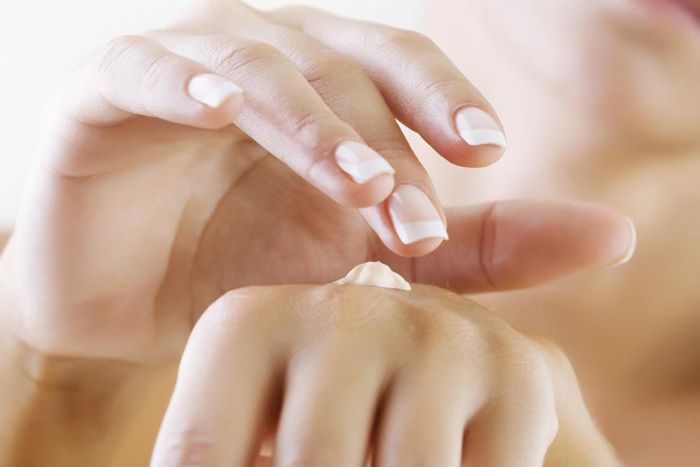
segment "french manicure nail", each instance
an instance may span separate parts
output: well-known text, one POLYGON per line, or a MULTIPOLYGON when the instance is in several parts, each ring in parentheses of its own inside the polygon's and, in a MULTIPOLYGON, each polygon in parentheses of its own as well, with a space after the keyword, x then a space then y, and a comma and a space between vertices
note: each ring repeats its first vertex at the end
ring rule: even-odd
POLYGON ((493 117, 483 110, 477 107, 469 106, 471 107, 465 107, 458 111, 455 117, 457 128, 462 139, 471 146, 494 145, 504 148, 507 146, 505 136, 499 125, 493 117))
POLYGON ((609 267, 614 267, 622 265, 630 261, 634 255, 636 251, 637 238, 636 227, 634 222, 630 217, 625 217, 626 222, 629 230, 628 232, 629 238, 627 250, 625 252, 620 258, 611 263, 609 267))
POLYGON ((391 196, 388 205, 390 216, 397 234, 402 243, 411 244, 429 238, 437 238, 448 239, 446 227, 433 203, 424 191, 414 185, 399 185, 391 196))
POLYGON ((233 96, 242 94, 242 89, 232 82, 220 76, 213 74, 203 74, 195 76, 191 79, 188 85, 188 91, 191 97, 201 103, 213 108, 217 108, 233 96))
POLYGON ((335 151, 335 156, 338 166, 352 178, 356 183, 364 183, 382 174, 391 175, 396 173, 389 163, 378 153, 365 144, 354 141, 345 141, 338 145, 335 151))

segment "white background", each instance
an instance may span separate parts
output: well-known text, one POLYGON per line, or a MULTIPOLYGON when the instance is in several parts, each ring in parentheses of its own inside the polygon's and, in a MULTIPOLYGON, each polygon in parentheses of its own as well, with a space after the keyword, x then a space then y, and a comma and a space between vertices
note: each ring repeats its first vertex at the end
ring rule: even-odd
MULTIPOLYGON (((184 6, 190 4, 192 0, 0 0, 0 138, 0 231, 11 228, 17 209, 22 185, 31 160, 37 133, 37 124, 44 99, 54 84, 99 45, 120 34, 133 33, 164 25, 184 6)), ((407 28, 420 28, 420 0, 253 0, 249 4, 262 8, 302 3, 324 8, 339 14, 372 20, 407 28)))

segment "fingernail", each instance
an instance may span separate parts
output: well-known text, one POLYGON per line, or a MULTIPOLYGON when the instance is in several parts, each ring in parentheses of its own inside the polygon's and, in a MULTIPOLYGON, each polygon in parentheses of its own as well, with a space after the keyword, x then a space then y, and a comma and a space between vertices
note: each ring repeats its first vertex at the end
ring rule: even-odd
POLYGON ((628 228, 628 245, 627 249, 623 255, 618 259, 611 263, 609 267, 614 267, 622 265, 630 261, 634 255, 636 250, 637 237, 636 228, 634 221, 628 217, 624 217, 628 228))
POLYGON ((201 103, 213 108, 218 108, 231 97, 242 94, 242 89, 232 82, 220 76, 213 74, 203 74, 195 76, 191 79, 188 85, 188 91, 191 97, 201 103))
POLYGON ((382 174, 391 175, 396 173, 389 163, 378 153, 365 144, 354 141, 345 141, 337 146, 335 156, 338 166, 352 178, 356 183, 364 183, 382 174))
POLYGON ((504 134, 496 120, 489 114, 480 108, 471 106, 473 107, 465 107, 458 111, 455 118, 457 128, 462 139, 471 146, 494 145, 504 148, 508 147, 504 134))
POLYGON ((448 239, 446 227, 433 203, 424 191, 414 185, 399 185, 394 191, 390 198, 388 207, 390 216, 397 234, 402 243, 411 244, 429 238, 437 238, 448 239))

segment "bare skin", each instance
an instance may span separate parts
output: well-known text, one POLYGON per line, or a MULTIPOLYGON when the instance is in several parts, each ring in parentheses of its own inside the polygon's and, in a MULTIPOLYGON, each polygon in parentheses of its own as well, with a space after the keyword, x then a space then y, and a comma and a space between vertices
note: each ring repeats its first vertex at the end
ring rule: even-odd
POLYGON ((450 225, 451 240, 430 237, 404 243, 398 236, 387 205, 395 186, 410 185, 428 195, 433 192, 431 181, 398 129, 397 118, 404 119, 442 150, 446 159, 465 166, 496 159, 502 150, 491 145, 472 147, 453 134, 452 109, 466 101, 489 105, 431 41, 414 33, 347 20, 312 10, 282 10, 272 15, 256 12, 238 2, 208 1, 170 28, 116 39, 102 48, 57 90, 46 110, 35 167, 32 172, 14 233, 0 261, 0 280, 10 300, 9 324, 17 337, 42 352, 66 356, 91 356, 135 362, 172 360, 178 356, 198 315, 226 291, 251 284, 318 283, 331 282, 357 263, 380 258, 412 280, 469 292, 533 285, 579 271, 620 263, 633 247, 634 230, 622 215, 598 205, 545 201, 503 201, 443 211, 433 195, 431 209, 450 225), (364 183, 354 183, 331 159, 332 148, 345 138, 368 141, 397 167, 394 176, 382 174, 364 183), (232 96, 217 108, 203 105, 186 92, 193 79, 205 72, 238 82, 246 96, 232 96), (424 56, 395 83, 390 63, 424 56), (415 102, 433 102, 434 111, 413 122, 415 102), (386 39, 385 47, 367 47, 364 36, 386 39), (275 76, 274 85, 258 79, 262 71, 275 76), (348 94, 361 96, 360 105, 339 97, 348 94), (333 44, 339 33, 348 40, 333 44), (369 67, 380 60, 384 68, 369 67))
POLYGON ((178 381, 156 443, 151 467, 186 465, 194 459, 207 466, 250 465, 267 433, 273 433, 272 465, 366 466, 369 453, 375 467, 423 465, 448 466, 468 465, 574 467, 614 467, 619 465, 613 452, 588 415, 573 372, 563 354, 550 343, 518 334, 494 315, 469 300, 440 288, 416 285, 409 292, 363 286, 301 286, 247 287, 226 294, 207 310, 194 329, 183 356, 178 381))
POLYGON ((128 456, 148 457, 143 447, 151 442, 172 376, 172 362, 178 359, 198 317, 226 291, 254 284, 323 283, 340 277, 349 267, 366 260, 383 259, 413 281, 441 285, 457 292, 479 292, 530 286, 581 271, 620 264, 632 251, 634 230, 621 214, 595 204, 515 200, 443 211, 428 176, 399 131, 397 119, 420 133, 450 164, 477 167, 495 161, 504 151, 491 146, 473 147, 459 137, 452 119, 460 106, 475 105, 498 121, 489 104, 431 41, 415 33, 338 18, 315 10, 297 9, 261 14, 234 2, 209 1, 203 9, 166 29, 117 39, 98 51, 55 95, 46 112, 37 159, 13 237, 0 260, 3 371, 15 378, 1 389, 10 422, 4 426, 8 466, 16 464, 17 455, 44 456, 71 466, 106 458, 133 465, 128 456), (437 236, 404 243, 389 204, 401 185, 418 187, 428 198, 436 222, 449 224, 450 241, 437 236), (395 170, 362 183, 353 179, 330 157, 335 147, 348 138, 390 161, 395 170), (241 86, 243 94, 230 95, 221 105, 206 106, 189 92, 192 82, 204 72, 241 86), (393 72, 397 62, 408 66, 401 75, 393 72), (144 433, 130 429, 137 416, 144 433), (54 425, 42 424, 47 412, 55 419, 54 425), (259 80, 261 72, 274 75, 275 80, 259 80))
POLYGON ((462 106, 477 106, 498 124, 489 104, 429 39, 411 32, 336 17, 314 10, 286 10, 264 15, 235 2, 211 1, 168 29, 115 39, 100 50, 56 91, 46 110, 34 167, 13 235, 0 258, 0 364, 4 376, 0 399, 7 422, 2 425, 2 461, 8 465, 92 465, 108 458, 120 465, 134 465, 133 456, 146 459, 172 378, 172 371, 199 316, 225 292, 252 284, 323 283, 336 279, 357 263, 381 258, 412 281, 439 284, 456 291, 469 292, 530 286, 577 272, 618 264, 633 250, 634 229, 622 214, 596 204, 533 200, 501 201, 443 211, 428 176, 399 130, 397 118, 421 133, 451 164, 477 167, 494 161, 504 152, 491 144, 472 146, 455 131, 454 114, 462 106), (403 185, 422 191, 429 216, 407 221, 449 224, 450 241, 438 235, 403 241, 391 205, 403 185), (348 139, 391 164, 394 170, 361 183, 344 171, 332 152, 348 139), (208 92, 228 90, 224 100, 217 103, 193 91, 192 83, 204 74, 220 83, 208 92), (392 63, 414 64, 398 76, 392 63))
POLYGON ((193 459, 208 459, 209 465, 229 465, 231 458, 259 467, 302 461, 314 466, 342 460, 353 466, 373 449, 377 465, 402 465, 422 459, 441 464, 467 462, 523 463, 551 467, 614 467, 620 465, 615 452, 591 418, 569 361, 555 345, 544 339, 520 335, 483 308, 443 289, 416 285, 411 293, 354 286, 298 286, 244 288, 225 295, 209 308, 191 336, 177 378, 176 391, 166 413, 165 406, 172 393, 177 368, 173 364, 137 366, 114 361, 35 357, 32 349, 0 333, 2 355, 16 354, 12 360, 0 360, 5 383, 0 390, 0 401, 13 401, 0 428, 0 465, 33 467, 91 465, 96 462, 111 467, 146 465, 155 444, 152 466, 190 465, 193 459), (232 407, 239 407, 233 420, 214 415, 229 412, 232 407), (297 383, 280 385, 280 373, 286 366, 286 378, 297 383), (275 456, 256 455, 261 444, 268 454, 276 443, 275 456), (318 392, 314 398, 299 401, 299 386, 304 394, 318 392), (375 365, 357 359, 360 348, 375 365), (370 437, 371 419, 382 428, 370 437), (268 359, 280 365, 245 364, 268 359), (260 413, 241 410, 262 403, 260 413), (424 416, 431 416, 430 431, 426 433, 424 416), (328 407, 344 407, 330 418, 328 407), (352 385, 341 383, 352 373, 352 385), (33 448, 37 440, 43 441, 41 450, 33 448), (278 354, 283 341, 288 353, 278 354), (233 380, 223 385, 222 379, 233 375, 233 380), (230 439, 241 440, 232 450, 230 439), (266 381, 262 389, 251 382, 266 381), (272 436, 282 418, 284 425, 272 436), (427 391, 406 391, 421 386, 427 391), (463 411, 458 424, 454 415, 463 411))

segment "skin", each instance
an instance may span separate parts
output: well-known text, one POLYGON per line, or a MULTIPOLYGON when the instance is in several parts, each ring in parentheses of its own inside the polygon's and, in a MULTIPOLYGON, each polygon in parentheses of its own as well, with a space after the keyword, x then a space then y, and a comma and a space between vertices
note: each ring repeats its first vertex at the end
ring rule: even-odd
MULTIPOLYGON (((697 23, 687 16, 669 16, 667 9, 647 10, 643 2, 570 1, 566 2, 528 1, 528 14, 518 14, 520 2, 470 2, 470 6, 444 0, 432 9, 435 39, 491 98, 510 136, 511 159, 488 172, 486 177, 464 174, 457 184, 456 176, 429 162, 429 168, 447 205, 465 197, 560 196, 599 201, 629 213, 638 226, 639 244, 635 258, 621 270, 581 277, 532 291, 480 298, 519 329, 546 335, 562 345, 574 364, 593 412, 627 464, 637 466, 694 465, 700 455, 695 435, 700 429, 700 399, 697 343, 700 338, 700 302, 695 271, 700 260, 700 217, 696 214, 700 195, 700 124, 698 83, 700 79, 700 44, 697 23), (519 79, 497 80, 492 77, 518 74, 519 79), (535 46, 538 54, 528 53, 535 46)), ((697 2, 688 2, 687 8, 697 8, 697 2)))
MULTIPOLYGON (((363 196, 381 195, 381 179, 333 190, 339 171, 331 171, 331 180, 313 178, 324 170, 301 171, 307 180, 292 172, 304 158, 325 157, 325 152, 313 155, 315 148, 334 145, 342 132, 355 131, 331 112, 325 102, 392 160, 397 184, 413 182, 430 191, 429 180, 414 158, 378 89, 382 90, 400 116, 404 90, 428 72, 438 85, 424 83, 414 91, 440 103, 425 133, 439 132, 452 101, 482 100, 465 78, 444 81, 453 71, 449 60, 423 37, 378 26, 351 22, 310 10, 278 11, 269 19, 237 3, 212 2, 169 29, 113 40, 59 89, 47 110, 37 160, 14 232, 0 265, 0 279, 8 294, 7 321, 17 337, 42 353, 79 357, 88 356, 135 362, 170 361, 178 357, 194 322, 207 306, 228 290, 247 285, 332 281, 360 262, 379 258, 414 281, 444 285, 463 292, 519 287, 545 282, 566 274, 620 262, 634 245, 629 223, 614 211, 588 204, 534 201, 499 202, 448 211, 451 240, 428 258, 408 259, 434 250, 441 240, 429 239, 405 246, 398 241, 382 204, 357 211, 337 204, 317 189, 320 184, 340 199, 362 205, 363 196), (333 32, 360 31, 389 39, 382 53, 394 60, 420 53, 431 58, 406 75, 399 88, 386 81, 375 85, 360 64, 337 63, 339 54, 321 43, 328 27, 317 26, 313 36, 270 21, 281 16, 291 25, 305 11, 305 28, 329 22, 333 32), (192 101, 184 92, 188 78, 208 67, 235 80, 247 94, 215 110, 192 101), (336 57, 332 61, 316 63, 318 75, 310 85, 281 49, 231 35, 232 23, 286 45, 293 38, 298 47, 286 54, 336 57), (280 87, 253 86, 261 66, 276 74, 280 87), (333 97, 347 92, 350 85, 370 103, 354 107, 333 97), (291 141, 274 158, 264 147, 278 147, 281 141, 291 141), (304 127, 298 122, 313 122, 300 134, 289 129, 304 127), (351 67, 352 83, 343 82, 351 67), (312 84, 327 95, 315 94, 312 84)), ((368 63, 377 49, 357 50, 364 42, 351 38, 341 46, 368 63)), ((446 157, 454 158, 493 148, 472 148, 461 142, 447 148, 446 157)), ((390 71, 372 69, 376 79, 390 71)))
POLYGON ((0 430, 0 465, 51 466, 87 465, 96 462, 112 466, 145 465, 155 441, 151 466, 286 465, 359 465, 371 453, 377 465, 469 465, 620 466, 613 449, 597 428, 582 397, 574 371, 564 354, 552 342, 518 333, 492 313, 477 304, 444 289, 414 284, 412 292, 357 286, 274 286, 242 288, 225 294, 207 309, 192 331, 179 367, 175 389, 163 419, 164 404, 171 395, 175 367, 168 365, 129 365, 120 362, 43 356, 38 362, 34 351, 2 334, 0 350, 16 358, 0 360, 5 383, 0 390, 0 401, 14 401, 0 430), (152 436, 163 418, 156 442, 152 436), (32 448, 41 440, 42 450, 32 448))
POLYGON ((376 467, 424 465, 619 466, 609 445, 600 435, 586 411, 574 375, 564 355, 551 344, 519 335, 488 311, 458 295, 436 287, 417 286, 410 292, 362 286, 296 286, 242 288, 224 295, 207 310, 194 328, 181 362, 177 384, 158 437, 151 466, 200 465, 212 466, 251 465, 268 433, 275 432, 270 444, 275 457, 262 465, 362 466, 370 453, 376 467))
POLYGON ((292 9, 264 15, 234 2, 206 2, 171 28, 117 39, 103 48, 56 92, 46 110, 37 158, 13 235, 0 260, 0 306, 3 384, 1 398, 8 421, 0 450, 7 465, 42 465, 47 456, 56 465, 90 465, 107 458, 128 466, 154 435, 173 370, 201 313, 229 290, 255 284, 324 283, 336 279, 359 262, 380 258, 412 281, 440 285, 458 292, 488 291, 541 284, 572 273, 620 263, 633 247, 633 230, 621 214, 595 204, 509 200, 442 211, 428 176, 399 132, 395 117, 421 134, 451 163, 476 167, 497 160, 501 151, 492 147, 471 148, 458 138, 450 120, 454 110, 469 103, 490 111, 490 106, 432 42, 414 33, 340 19, 314 10, 292 9), (435 238, 404 246, 396 236, 384 199, 396 185, 412 183, 431 197, 450 226, 451 239, 443 245, 435 238), (328 156, 332 148, 344 139, 366 142, 391 162, 397 173, 357 184, 341 173, 328 156), (214 72, 240 85, 244 93, 213 109, 194 101, 186 91, 191 77, 214 72), (398 79, 390 64, 413 63, 398 79), (275 77, 272 81, 259 80, 261 72, 275 77), (49 413, 55 425, 41 423, 49 413), (95 425, 104 428, 95 442, 95 425))

